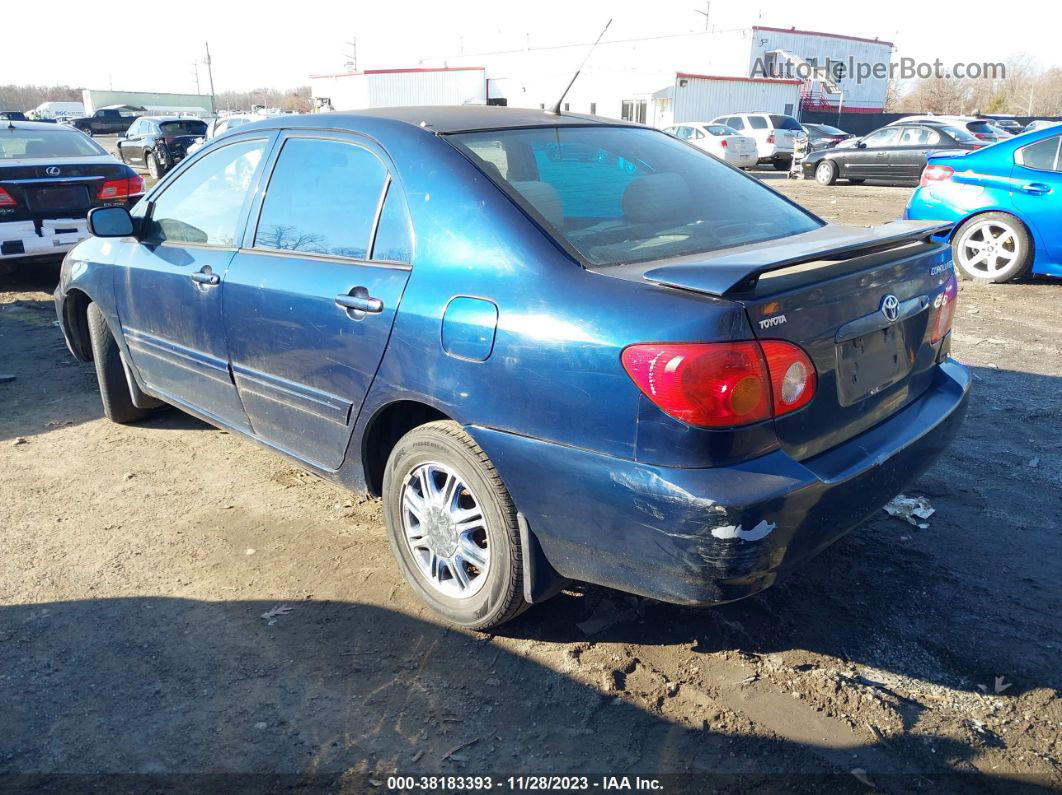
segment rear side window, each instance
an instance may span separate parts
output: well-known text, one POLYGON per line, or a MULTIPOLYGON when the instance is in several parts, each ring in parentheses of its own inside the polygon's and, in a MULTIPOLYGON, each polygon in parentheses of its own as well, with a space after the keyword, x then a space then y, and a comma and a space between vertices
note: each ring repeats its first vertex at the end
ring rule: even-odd
POLYGON ((256 247, 362 259, 367 259, 371 233, 387 176, 385 166, 374 154, 356 144, 327 140, 293 138, 285 142, 269 182, 254 241, 256 247))
POLYGON ((802 127, 795 118, 786 115, 772 114, 769 118, 773 127, 777 129, 791 130, 798 131, 802 131, 802 127))
POLYGON ((107 154, 106 150, 78 131, 66 129, 49 129, 17 127, 2 125, 0 129, 0 159, 77 157, 84 156, 98 156, 107 154))
POLYGON ((602 266, 679 256, 779 238, 819 228, 821 222, 750 178, 656 130, 596 126, 519 129, 447 135, 446 140, 462 150, 519 203, 536 215, 549 232, 568 244, 587 264, 602 266), (580 157, 556 159, 550 155, 558 147, 582 153, 580 157), (496 166, 498 151, 504 153, 505 170, 496 166), (492 160, 485 160, 479 153, 491 153, 492 160))
POLYGON ((371 258, 375 261, 383 261, 403 263, 412 263, 412 247, 411 224, 405 199, 399 186, 392 181, 388 187, 375 238, 371 258))
POLYGON ((236 143, 216 150, 196 162, 167 187, 151 205, 151 218, 144 237, 153 242, 169 242, 224 246, 234 245, 243 209, 247 200, 254 175, 261 160, 265 146, 263 139, 236 143))
POLYGON ((1055 136, 1024 147, 1018 151, 1019 157, 1019 162, 1027 168, 1043 171, 1062 171, 1062 163, 1060 149, 1062 142, 1062 136, 1055 136))
POLYGON ((749 122, 751 129, 767 129, 768 125, 767 121, 764 117, 758 116, 749 116, 749 122))

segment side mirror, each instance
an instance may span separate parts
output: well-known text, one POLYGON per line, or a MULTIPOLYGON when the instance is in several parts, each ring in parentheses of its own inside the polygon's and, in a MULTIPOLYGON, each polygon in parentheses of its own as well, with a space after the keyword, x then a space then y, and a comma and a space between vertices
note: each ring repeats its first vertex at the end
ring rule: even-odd
POLYGON ((134 234, 134 224, 128 210, 123 207, 102 207, 89 210, 87 217, 88 228, 92 235, 105 238, 126 237, 134 234))
POLYGON ((867 144, 863 141, 859 141, 856 145, 856 148, 864 149, 867 148, 867 144))

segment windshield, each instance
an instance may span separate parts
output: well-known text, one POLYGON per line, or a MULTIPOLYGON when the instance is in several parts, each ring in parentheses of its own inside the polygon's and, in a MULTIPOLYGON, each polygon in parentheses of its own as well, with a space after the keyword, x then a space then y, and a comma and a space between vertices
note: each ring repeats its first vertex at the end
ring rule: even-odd
POLYGON ((772 114, 769 117, 774 128, 781 129, 799 131, 803 131, 803 129, 798 121, 791 116, 772 114))
POLYGON ((58 128, 52 129, 34 129, 0 126, 0 159, 77 157, 107 155, 106 151, 80 132, 74 130, 58 128))
POLYGON ((159 124, 163 134, 169 136, 192 135, 198 136, 205 135, 207 127, 205 122, 198 120, 182 120, 165 122, 159 124))
POLYGON ((784 237, 816 229, 823 223, 741 172, 657 130, 596 126, 517 129, 448 135, 447 139, 461 149, 491 178, 537 216, 552 233, 572 247, 588 264, 602 266, 680 256, 784 237))

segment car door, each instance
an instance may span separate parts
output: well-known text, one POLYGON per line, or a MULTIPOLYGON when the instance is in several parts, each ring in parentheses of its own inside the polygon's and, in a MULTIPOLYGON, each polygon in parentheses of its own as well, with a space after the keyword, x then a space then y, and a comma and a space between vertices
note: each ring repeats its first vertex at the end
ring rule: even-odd
POLYGON ((928 151, 941 148, 941 134, 932 128, 921 126, 901 127, 899 139, 887 158, 889 177, 907 181, 918 181, 926 164, 928 151))
POLYGON ((1058 219, 1062 216, 1062 135, 1055 135, 1023 147, 1015 152, 1015 163, 1012 175, 1013 192, 1012 199, 1020 217, 1038 232, 1038 236, 1046 247, 1051 261, 1057 263, 1062 262, 1062 233, 1058 219))
POLYGON ((879 178, 887 175, 888 169, 887 159, 890 151, 899 139, 899 127, 885 127, 867 135, 857 146, 844 152, 842 175, 847 177, 862 178, 879 178))
POLYGON ((135 120, 125 134, 116 141, 116 146, 120 153, 121 157, 125 162, 140 160, 141 156, 137 148, 137 142, 141 134, 142 125, 146 123, 142 120, 135 120))
POLYGON ((408 212, 400 184, 382 151, 355 134, 285 133, 254 223, 249 226, 243 247, 234 258, 224 285, 225 321, 234 379, 256 436, 311 465, 333 470, 342 463, 356 417, 381 360, 411 267, 411 234, 408 212))
POLYGON ((153 193, 133 211, 140 218, 138 239, 123 239, 112 244, 127 247, 116 256, 115 290, 119 317, 132 364, 149 387, 168 401, 186 407, 238 430, 250 431, 230 370, 222 314, 222 285, 250 206, 253 191, 272 139, 269 133, 233 141, 201 158, 166 181, 160 194, 153 193))

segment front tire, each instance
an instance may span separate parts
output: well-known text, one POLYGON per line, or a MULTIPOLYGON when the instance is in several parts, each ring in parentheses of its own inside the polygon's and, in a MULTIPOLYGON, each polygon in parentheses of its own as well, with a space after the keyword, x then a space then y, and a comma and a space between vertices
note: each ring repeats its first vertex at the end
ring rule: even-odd
POLYGON ((400 439, 389 456, 383 479, 384 518, 392 551, 406 580, 421 599, 450 622, 469 629, 481 630, 495 627, 514 618, 528 606, 523 597, 522 553, 514 503, 488 457, 462 428, 452 421, 437 421, 415 428, 400 439))
POLYGON ((792 158, 784 158, 782 159, 774 159, 772 162, 774 168, 779 171, 787 171, 791 169, 792 163, 792 158))
POLYGON ((835 184, 837 177, 837 168, 835 164, 828 160, 823 160, 818 163, 815 169, 815 178, 818 183, 824 186, 829 186, 835 184))
POLYGON ((952 244, 953 259, 960 273, 967 278, 986 283, 1003 283, 1023 276, 1030 270, 1033 258, 1033 251, 1031 239, 1025 226, 1015 217, 1005 213, 992 212, 976 216, 963 224, 953 237, 952 244))
POLYGON ((95 303, 89 303, 87 310, 87 319, 91 346, 104 412, 107 418, 117 423, 125 424, 134 422, 144 418, 149 412, 134 405, 119 349, 102 313, 95 303))

